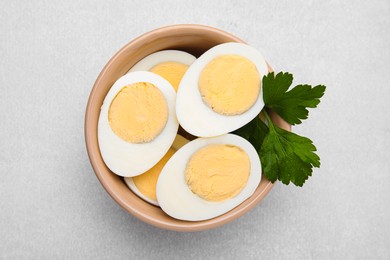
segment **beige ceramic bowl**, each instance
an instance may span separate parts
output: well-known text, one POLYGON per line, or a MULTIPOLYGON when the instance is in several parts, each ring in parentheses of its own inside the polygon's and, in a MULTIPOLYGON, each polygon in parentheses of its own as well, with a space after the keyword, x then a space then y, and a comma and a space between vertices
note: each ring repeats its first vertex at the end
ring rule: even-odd
MULTIPOLYGON (((253 195, 244 202, 232 210, 223 215, 209 220, 193 222, 177 220, 172 218, 167 215, 158 207, 152 205, 144 201, 138 197, 127 187, 122 178, 112 173, 104 163, 99 150, 97 135, 97 127, 100 108, 106 95, 110 88, 116 80, 127 72, 134 64, 149 54, 166 49, 173 49, 186 51, 196 56, 198 56, 210 48, 216 45, 227 42, 244 42, 235 36, 221 30, 201 25, 175 25, 158 29, 147 33, 131 41, 115 54, 100 73, 91 92, 86 110, 85 121, 85 136, 87 149, 92 166, 98 178, 106 190, 116 202, 120 205, 127 211, 143 221, 158 227, 171 230, 182 231, 197 231, 204 230, 220 226, 233 220, 239 217, 257 205, 269 192, 272 188, 272 183, 263 177, 260 184, 253 195)), ((274 114, 271 114, 272 119, 280 126, 286 129, 290 130, 290 126, 283 121, 274 114)))

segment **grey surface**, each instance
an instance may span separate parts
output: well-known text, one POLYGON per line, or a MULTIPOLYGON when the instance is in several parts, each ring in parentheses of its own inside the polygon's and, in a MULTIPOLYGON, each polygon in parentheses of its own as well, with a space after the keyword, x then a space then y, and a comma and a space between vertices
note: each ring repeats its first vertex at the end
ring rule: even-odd
POLYGON ((329 259, 390 259, 390 160, 389 151, 390 45, 390 1, 348 1, 275 1, 268 3, 257 1, 128 1, 104 1, 67 4, 63 1, 1 1, 0 9, 0 259, 36 258, 171 258, 177 259, 190 258, 329 259), (323 163, 303 188, 278 184, 261 204, 243 217, 218 229, 196 233, 178 233, 157 229, 142 222, 125 212, 109 197, 96 178, 89 163, 84 143, 83 130, 84 113, 89 93, 98 74, 108 60, 119 48, 138 35, 161 26, 179 23, 200 23, 217 27, 237 35, 262 51, 274 69, 294 72, 296 83, 326 84, 328 89, 319 108, 311 112, 309 120, 293 130, 314 139, 323 163))

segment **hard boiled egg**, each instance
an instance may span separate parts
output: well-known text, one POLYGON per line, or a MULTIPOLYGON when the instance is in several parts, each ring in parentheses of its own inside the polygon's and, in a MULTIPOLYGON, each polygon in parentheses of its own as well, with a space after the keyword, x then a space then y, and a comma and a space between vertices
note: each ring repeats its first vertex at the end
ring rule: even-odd
POLYGON ((180 81, 190 65, 197 59, 194 56, 188 53, 183 51, 173 50, 164 50, 151 54, 143 59, 137 63, 131 68, 129 72, 138 71, 150 71, 159 75, 168 80, 175 89, 177 91, 180 81))
POLYGON ((168 151, 159 162, 146 172, 140 175, 133 177, 124 177, 125 182, 130 189, 141 198, 146 201, 154 205, 159 206, 156 197, 156 187, 158 178, 163 168, 167 162, 173 155, 174 153, 187 143, 190 142, 180 135, 177 135, 172 145, 168 151))
POLYGON ((177 94, 176 109, 177 116, 180 124, 186 131, 193 135, 203 137, 209 137, 221 135, 236 130, 249 122, 258 115, 264 105, 261 87, 263 76, 268 74, 268 67, 261 53, 252 47, 245 44, 237 43, 224 43, 216 46, 208 50, 195 61, 189 68, 181 80, 177 94))
POLYGON ((151 168, 165 155, 172 144, 176 136, 178 128, 178 122, 175 113, 175 102, 176 94, 174 89, 168 81, 156 74, 149 72, 132 72, 118 79, 111 88, 105 98, 100 113, 98 125, 98 141, 101 154, 104 161, 108 168, 116 174, 124 177, 142 174, 151 168))
POLYGON ((163 169, 159 177, 157 184, 157 199, 160 206, 167 214, 174 218, 190 221, 197 221, 204 220, 216 217, 225 213, 239 205, 253 194, 260 182, 261 178, 261 167, 259 157, 253 146, 246 140, 238 135, 228 134, 212 138, 199 138, 192 141, 185 145, 172 156, 163 169))

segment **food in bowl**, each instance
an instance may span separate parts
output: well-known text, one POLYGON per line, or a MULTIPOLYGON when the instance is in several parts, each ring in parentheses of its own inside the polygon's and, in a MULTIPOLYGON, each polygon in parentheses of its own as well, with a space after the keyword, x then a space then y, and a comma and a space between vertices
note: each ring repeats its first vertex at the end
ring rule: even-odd
POLYGON ((151 204, 159 206, 168 214, 174 218, 191 221, 210 219, 225 213, 241 203, 253 194, 261 179, 261 164, 256 151, 250 143, 241 137, 228 133, 242 126, 258 115, 264 104, 261 97, 261 78, 268 70, 265 60, 259 52, 248 45, 236 43, 227 43, 213 47, 197 59, 186 52, 175 50, 160 51, 147 56, 132 67, 127 74, 116 81, 105 98, 99 118, 98 133, 99 145, 103 159, 112 172, 123 177, 129 188, 140 197, 151 204), (177 136, 179 122, 189 133, 198 137, 206 136, 211 138, 199 138, 190 142, 182 148, 173 138, 177 136), (175 116, 180 114, 179 121, 175 116), (177 99, 174 91, 178 91, 177 99))
POLYGON ((127 184, 139 197, 152 204, 158 206, 170 216, 176 219, 191 221, 207 220, 223 215, 238 206, 253 195, 261 180, 262 168, 266 170, 267 177, 272 181, 280 180, 287 184, 291 182, 300 187, 310 175, 313 167, 319 167, 319 157, 314 153, 315 148, 310 140, 285 131, 274 125, 266 111, 263 111, 269 127, 257 117, 264 106, 274 109, 289 122, 295 123, 307 118, 306 107, 316 107, 325 89, 324 85, 312 88, 308 85, 298 86, 287 92, 292 80, 292 74, 269 74, 266 62, 260 53, 248 45, 236 43, 226 43, 211 48, 195 60, 189 56, 188 63, 166 59, 168 53, 176 53, 181 51, 171 50, 151 54, 132 68, 128 74, 118 79, 105 98, 99 118, 98 133, 99 145, 104 162, 116 174, 124 177, 127 184), (189 134, 198 137, 175 151, 171 148, 178 131, 179 123, 189 134), (163 56, 155 62, 153 56, 163 56), (142 67, 149 60, 154 62, 142 67), (298 164, 298 168, 288 168, 298 164), (290 112, 297 107, 296 111, 290 112))

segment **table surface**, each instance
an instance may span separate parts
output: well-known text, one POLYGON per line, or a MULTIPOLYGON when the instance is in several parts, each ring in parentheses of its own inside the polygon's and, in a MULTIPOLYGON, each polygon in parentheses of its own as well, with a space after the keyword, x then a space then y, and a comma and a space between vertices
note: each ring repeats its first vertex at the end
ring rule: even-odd
POLYGON ((73 1, 69 4, 64 1, 2 1, 0 5, 0 197, 0 259, 87 258, 170 258, 175 259, 196 258, 327 259, 390 259, 390 160, 389 151, 390 141, 389 110, 390 86, 390 1, 275 1, 271 2, 251 1, 127 1, 73 1), (195 233, 179 233, 158 229, 142 222, 126 212, 111 199, 97 180, 88 160, 83 137, 85 108, 90 91, 99 72, 114 53, 133 38, 143 33, 162 26, 182 23, 193 23, 210 25, 233 33, 261 51, 276 71, 288 71, 295 74, 295 83, 326 84, 327 92, 318 108, 311 111, 309 120, 292 130, 314 140, 321 158, 322 167, 317 169, 302 189, 278 183, 268 196, 253 210, 239 219, 217 229, 195 233))

